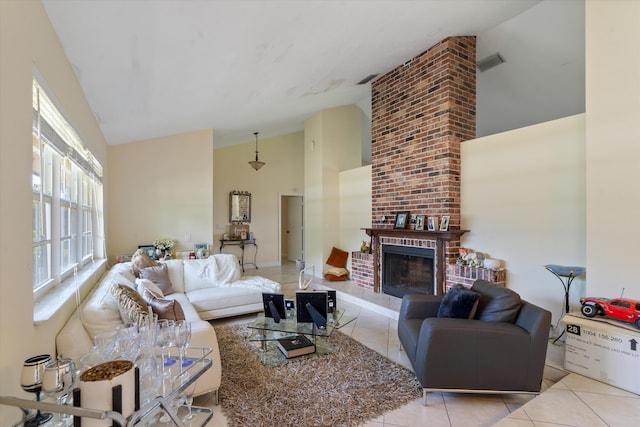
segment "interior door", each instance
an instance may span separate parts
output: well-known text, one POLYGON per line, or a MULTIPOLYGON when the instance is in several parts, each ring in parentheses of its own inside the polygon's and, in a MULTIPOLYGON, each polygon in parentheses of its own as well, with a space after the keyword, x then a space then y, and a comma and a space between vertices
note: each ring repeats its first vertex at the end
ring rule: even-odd
POLYGON ((287 257, 288 261, 294 262, 298 259, 304 259, 303 248, 303 196, 287 196, 287 222, 286 226, 287 244, 287 257))

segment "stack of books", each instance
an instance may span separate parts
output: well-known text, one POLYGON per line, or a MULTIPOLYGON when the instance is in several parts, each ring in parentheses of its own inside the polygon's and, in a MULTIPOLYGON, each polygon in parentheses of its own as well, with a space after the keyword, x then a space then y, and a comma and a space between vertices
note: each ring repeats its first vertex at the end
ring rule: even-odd
POLYGON ((286 357, 287 359, 309 354, 313 353, 317 350, 315 344, 309 340, 305 335, 298 335, 297 336, 285 337, 277 339, 276 343, 278 347, 286 357))

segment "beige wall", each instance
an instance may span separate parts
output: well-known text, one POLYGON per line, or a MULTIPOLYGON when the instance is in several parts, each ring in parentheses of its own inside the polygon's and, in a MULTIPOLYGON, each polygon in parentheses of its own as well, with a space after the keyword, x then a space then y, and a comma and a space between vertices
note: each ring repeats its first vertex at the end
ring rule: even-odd
MULTIPOLYGON (((106 143, 93 116, 71 67, 67 60, 42 6, 39 1, 0 1, 0 242, 0 354, 0 394, 30 398, 34 396, 21 390, 19 383, 20 368, 25 358, 44 353, 53 354, 55 350, 54 339, 57 332, 63 325, 73 308, 70 303, 46 324, 38 326, 33 325, 33 298, 31 286, 32 270, 31 176, 32 166, 32 79, 36 68, 48 93, 55 101, 66 117, 79 132, 86 146, 90 148, 104 167, 106 180, 109 173, 106 143)), ((0 405, 0 425, 10 425, 20 417, 19 410, 0 405)))
MULTIPOLYGON (((259 140, 259 158, 267 164, 257 172, 247 163, 255 157, 255 139, 240 145, 219 148, 214 151, 213 184, 214 182, 213 200, 214 212, 213 216, 215 249, 216 253, 222 234, 229 231, 229 192, 234 190, 251 192, 252 196, 251 220, 250 231, 255 234, 259 248, 257 259, 258 267, 278 265, 280 257, 279 238, 279 220, 280 194, 302 195, 304 190, 303 131, 291 134, 259 140)), ((240 254, 238 249, 229 248, 224 250, 240 254)), ((248 248, 247 255, 252 256, 252 249, 248 248)), ((249 270, 248 274, 260 273, 249 270)))
POLYGON ((640 2, 623 0, 611 1, 596 1, 588 0, 586 6, 586 105, 587 113, 586 136, 587 200, 587 255, 588 293, 593 296, 619 296, 624 288, 624 296, 640 300, 640 284, 637 271, 637 250, 635 246, 640 237, 640 119, 640 2))
POLYGON ((357 106, 351 105, 321 111, 305 121, 304 173, 305 179, 305 207, 304 212, 305 238, 304 249, 306 266, 316 265, 315 275, 320 277, 332 247, 341 245, 341 231, 339 175, 341 171, 361 167, 361 126, 362 112, 357 106))
MULTIPOLYGON (((491 257, 503 260, 507 271, 507 284, 524 298, 552 311, 556 321, 562 312, 562 285, 542 266, 551 264, 586 266, 585 169, 585 115, 583 114, 470 141, 463 143, 461 151, 461 196, 462 228, 471 230, 462 237, 462 246, 485 253, 491 257)), ((584 278, 575 279, 572 287, 573 303, 577 303, 577 296, 584 294, 584 278)))
POLYGON ((370 239, 362 229, 365 228, 371 228, 372 208, 371 191, 372 175, 371 165, 361 167, 341 172, 339 176, 340 224, 340 248, 348 252, 359 251, 363 240, 369 243, 370 239))
POLYGON ((109 164, 115 172, 111 177, 108 210, 111 225, 107 237, 108 252, 110 259, 119 254, 132 254, 139 245, 152 244, 155 239, 168 237, 177 241, 176 250, 193 250, 195 243, 213 244, 213 205, 212 201, 213 187, 213 139, 212 130, 209 129, 109 147, 109 164))

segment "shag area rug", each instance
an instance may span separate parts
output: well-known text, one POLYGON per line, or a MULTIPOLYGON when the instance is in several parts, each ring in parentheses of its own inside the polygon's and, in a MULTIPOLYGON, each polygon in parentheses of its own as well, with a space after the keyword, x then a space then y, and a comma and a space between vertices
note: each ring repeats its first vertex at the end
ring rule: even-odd
POLYGON ((295 359, 279 367, 266 367, 260 362, 257 347, 245 339, 250 335, 248 329, 242 325, 216 327, 222 366, 222 383, 219 391, 222 408, 230 426, 357 426, 422 396, 421 388, 413 373, 338 331, 334 331, 329 339, 338 350, 334 353, 295 359))

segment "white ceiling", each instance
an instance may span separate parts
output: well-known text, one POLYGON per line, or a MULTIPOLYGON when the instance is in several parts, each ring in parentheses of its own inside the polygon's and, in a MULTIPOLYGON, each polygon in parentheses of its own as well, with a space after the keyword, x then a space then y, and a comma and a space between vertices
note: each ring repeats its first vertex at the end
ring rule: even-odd
POLYGON ((302 130, 304 120, 319 110, 356 103, 370 115, 370 85, 355 84, 369 74, 384 74, 447 37, 459 35, 478 35, 478 60, 498 50, 507 62, 478 76, 478 137, 584 111, 584 0, 356 0, 292 1, 136 0, 122 1, 88 0, 42 0, 48 14, 109 145, 113 145, 213 127, 215 147, 253 140, 253 131, 260 131, 260 138, 302 130))

